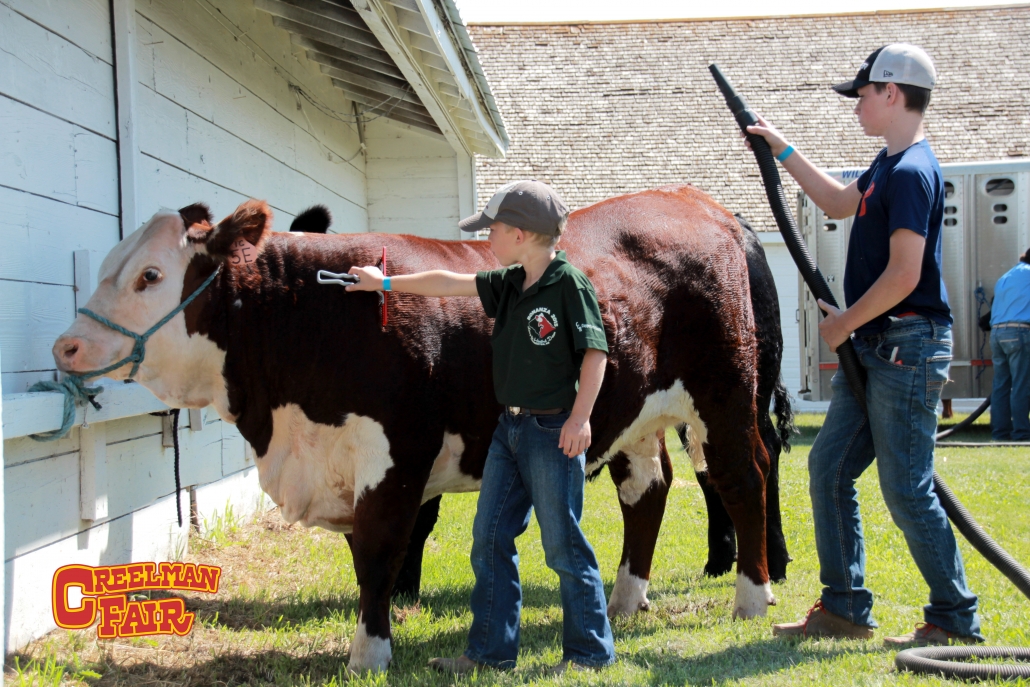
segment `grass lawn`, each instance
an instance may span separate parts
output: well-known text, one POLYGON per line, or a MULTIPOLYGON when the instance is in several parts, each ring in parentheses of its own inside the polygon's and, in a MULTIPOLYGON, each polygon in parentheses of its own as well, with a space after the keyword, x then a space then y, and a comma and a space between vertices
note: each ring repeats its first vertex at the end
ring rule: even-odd
MULTIPOLYGON (((820 590, 807 488, 806 457, 823 416, 801 415, 794 450, 781 461, 784 530, 794 561, 788 569, 788 581, 773 588, 779 602, 764 619, 731 621, 734 574, 711 580, 700 575, 706 554, 704 502, 682 449, 673 454, 677 473, 657 550, 650 591, 651 611, 612 623, 619 661, 609 669, 557 679, 544 677, 544 670, 561 659, 561 610, 556 576, 545 567, 535 522, 520 541, 522 579, 525 592, 521 657, 517 671, 506 673, 487 671, 460 683, 483 685, 542 684, 645 685, 943 684, 941 680, 896 673, 891 652, 881 648, 882 636, 907 632, 921 618, 927 592, 899 531, 890 522, 872 469, 859 482, 866 537, 868 585, 876 595, 875 615, 881 627, 875 640, 786 641, 772 638, 769 622, 798 619, 817 598, 820 590)), ((194 685, 337 685, 344 681, 343 665, 356 622, 357 592, 350 553, 342 535, 284 526, 275 510, 250 523, 224 520, 191 541, 187 560, 223 566, 221 590, 217 596, 188 595, 187 606, 197 612, 197 625, 190 636, 97 641, 95 629, 55 632, 7 659, 7 684, 194 685)), ((455 680, 428 672, 425 664, 431 656, 460 654, 470 621, 467 602, 473 581, 468 559, 476 494, 445 496, 438 526, 426 549, 421 603, 394 609, 394 663, 388 674, 354 679, 354 685, 446 685, 455 680)), ((937 469, 981 524, 1018 560, 1030 563, 1030 456, 1024 448, 938 449, 937 469)), ((972 590, 980 596, 983 630, 991 644, 1030 646, 1030 603, 960 539, 972 590)), ((608 592, 613 582, 622 546, 621 512, 606 473, 588 486, 584 526, 596 549, 608 592)), ((974 428, 955 440, 979 440, 984 430, 974 428)))

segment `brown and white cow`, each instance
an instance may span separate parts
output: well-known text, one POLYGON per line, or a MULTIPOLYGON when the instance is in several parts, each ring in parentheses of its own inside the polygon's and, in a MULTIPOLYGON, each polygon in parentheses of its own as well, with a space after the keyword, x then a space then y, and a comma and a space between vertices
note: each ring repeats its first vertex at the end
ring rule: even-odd
MULTIPOLYGON (((391 660, 389 598, 420 504, 442 493, 477 489, 498 411, 490 375, 490 323, 476 299, 390 295, 389 326, 382 328, 377 296, 315 283, 319 268, 343 273, 352 265, 375 264, 386 246, 392 274, 442 268, 465 273, 498 266, 485 242, 446 242, 399 235, 272 233, 272 214, 265 202, 249 201, 216 225, 202 204, 157 216, 116 246, 104 261, 88 308, 129 330, 144 332, 193 293, 217 268, 222 270, 196 300, 151 337, 136 379, 172 408, 214 406, 224 420, 235 423, 256 452, 260 482, 287 520, 347 533, 360 590, 358 628, 351 645, 350 670, 385 669, 391 660), (239 238, 252 245, 253 263, 239 256, 239 238)), ((648 572, 672 474, 664 438, 667 427, 685 425, 695 467, 704 467, 733 521, 739 546, 734 617, 762 616, 773 599, 767 570, 765 483, 770 461, 761 440, 756 407, 756 345, 742 230, 735 218, 700 191, 684 185, 618 197, 574 212, 562 244, 571 262, 588 274, 597 290, 611 352, 605 379, 593 414, 594 442, 588 452, 589 467, 608 463, 622 502, 627 538, 609 611, 632 611, 646 604, 646 578, 630 572, 635 557, 648 572)), ((129 354, 133 341, 81 315, 53 347, 59 368, 71 372, 104 368, 129 354)), ((108 376, 126 378, 128 364, 108 376)))

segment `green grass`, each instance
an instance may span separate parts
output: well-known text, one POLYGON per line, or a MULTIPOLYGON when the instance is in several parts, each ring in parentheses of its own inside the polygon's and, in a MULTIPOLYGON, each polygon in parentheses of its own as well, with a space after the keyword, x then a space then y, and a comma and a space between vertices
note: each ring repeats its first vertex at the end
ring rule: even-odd
MULTIPOLYGON (((700 576, 706 554, 704 502, 682 449, 674 452, 676 475, 656 555, 650 591, 652 611, 613 622, 619 662, 603 671, 556 679, 544 677, 544 670, 561 659, 561 613, 557 579, 545 566, 535 523, 519 541, 525 600, 520 667, 513 672, 487 671, 458 682, 473 685, 571 684, 612 685, 796 685, 937 685, 947 681, 894 672, 893 653, 882 648, 882 636, 906 632, 921 619, 926 588, 884 506, 873 469, 858 482, 866 533, 868 585, 876 595, 875 616, 881 627, 875 640, 786 641, 772 638, 769 623, 800 618, 820 594, 807 487, 806 458, 823 416, 801 415, 794 450, 781 458, 783 520, 793 562, 788 569, 788 581, 773 588, 780 603, 763 619, 731 621, 734 574, 711 580, 700 576)), ((19 679, 31 677, 26 660, 49 666, 50 676, 65 665, 65 684, 338 685, 344 681, 343 664, 356 621, 357 591, 349 549, 340 534, 282 526, 275 512, 256 522, 219 528, 218 541, 193 538, 187 560, 223 566, 222 588, 217 597, 190 595, 187 605, 198 613, 198 625, 189 637, 97 642, 94 630, 54 633, 21 652, 19 679), (95 671, 101 678, 72 674, 83 669, 95 671)), ((460 654, 471 618, 467 603, 473 581, 468 558, 476 494, 445 496, 439 523, 426 549, 421 602, 394 610, 394 664, 387 675, 368 675, 350 682, 355 685, 447 685, 456 681, 427 671, 428 658, 460 654)), ((958 449, 938 449, 938 470, 980 523, 1017 559, 1030 563, 1030 456, 1021 448, 958 449)), ((1030 603, 961 540, 971 589, 980 596, 984 632, 991 644, 1030 646, 1030 603)), ((609 593, 623 544, 621 514, 611 481, 606 474, 588 485, 584 527, 596 549, 609 593)))

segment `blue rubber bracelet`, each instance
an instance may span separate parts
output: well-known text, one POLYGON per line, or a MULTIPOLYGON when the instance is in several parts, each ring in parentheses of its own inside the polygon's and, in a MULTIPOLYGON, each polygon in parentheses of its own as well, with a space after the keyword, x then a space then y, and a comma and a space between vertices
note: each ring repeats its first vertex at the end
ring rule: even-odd
POLYGON ((386 276, 383 280, 383 291, 391 291, 391 278, 386 276))
POLYGON ((786 149, 776 156, 777 160, 782 163, 792 155, 796 150, 789 144, 786 149))

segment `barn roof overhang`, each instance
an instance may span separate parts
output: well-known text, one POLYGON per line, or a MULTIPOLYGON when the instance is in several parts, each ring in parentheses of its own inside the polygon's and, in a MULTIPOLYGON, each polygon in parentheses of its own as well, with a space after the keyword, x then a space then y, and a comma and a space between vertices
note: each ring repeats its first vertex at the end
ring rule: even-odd
POLYGON ((510 142, 478 57, 453 0, 254 0, 255 7, 271 15, 276 26, 290 33, 291 42, 303 51, 307 59, 317 63, 322 73, 362 111, 443 135, 455 150, 503 158, 510 142))

